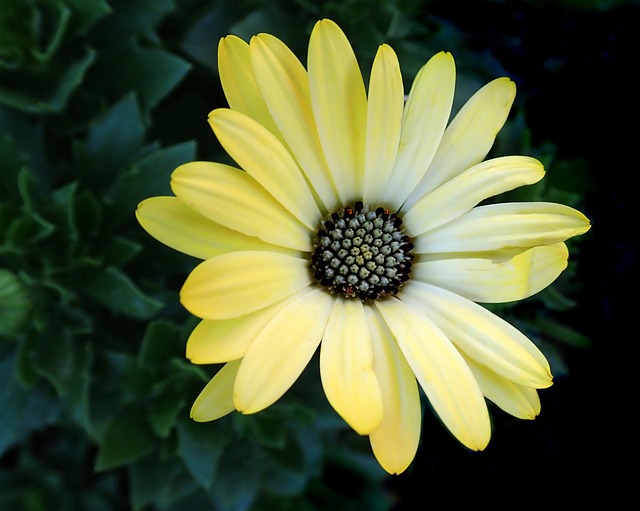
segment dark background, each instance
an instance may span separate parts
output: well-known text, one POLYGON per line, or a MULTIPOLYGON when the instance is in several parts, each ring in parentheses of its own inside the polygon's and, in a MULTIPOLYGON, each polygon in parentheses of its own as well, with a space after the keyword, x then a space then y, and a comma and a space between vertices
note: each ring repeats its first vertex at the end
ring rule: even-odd
POLYGON ((469 2, 437 2, 430 9, 473 33, 473 45, 493 51, 523 93, 531 96, 526 107, 527 122, 532 131, 550 137, 566 158, 585 158, 592 185, 585 195, 585 214, 592 220, 592 228, 581 245, 576 274, 585 285, 577 297, 578 308, 569 315, 569 323, 592 338, 593 346, 568 352, 570 375, 557 379, 553 387, 541 393, 542 413, 532 424, 513 421, 501 414, 493 414, 495 433, 487 450, 480 455, 451 447, 452 440, 429 414, 424 420, 422 445, 411 473, 391 483, 401 497, 397 510, 410 510, 424 493, 425 485, 452 503, 478 499, 496 503, 508 495, 517 495, 516 502, 587 504, 594 498, 605 498, 608 504, 624 502, 633 489, 628 485, 631 475, 623 467, 623 458, 633 465, 634 440, 625 436, 636 428, 634 416, 637 406, 633 381, 638 368, 626 369, 639 337, 631 322, 637 317, 638 255, 638 193, 634 186, 639 158, 631 155, 638 145, 638 90, 635 75, 638 61, 640 14, 637 5, 627 4, 606 12, 582 12, 553 5, 535 6, 530 2, 485 3, 469 2), (543 63, 552 55, 564 62, 564 68, 545 74, 543 63))

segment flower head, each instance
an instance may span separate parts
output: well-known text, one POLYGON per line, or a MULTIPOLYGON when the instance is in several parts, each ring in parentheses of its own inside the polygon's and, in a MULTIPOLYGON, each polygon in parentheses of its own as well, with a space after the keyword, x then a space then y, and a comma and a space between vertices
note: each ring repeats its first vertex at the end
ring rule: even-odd
POLYGON ((324 19, 315 25, 309 43, 308 70, 278 38, 262 33, 247 43, 232 35, 222 39, 219 46, 220 77, 230 107, 213 110, 208 120, 217 138, 239 168, 212 162, 189 162, 174 171, 171 184, 175 197, 153 197, 141 203, 136 213, 140 223, 153 236, 170 247, 203 260, 188 277, 179 295, 185 308, 202 319, 187 341, 187 357, 195 364, 225 363, 193 404, 192 417, 197 421, 211 421, 232 412, 255 413, 271 405, 291 387, 319 348, 321 382, 330 404, 358 434, 369 435, 374 454, 384 469, 394 474, 405 470, 416 454, 421 425, 420 386, 442 422, 461 443, 473 450, 483 450, 490 438, 490 421, 485 398, 516 417, 534 418, 541 408, 536 390, 552 385, 549 364, 537 347, 514 327, 476 303, 520 301, 551 284, 567 266, 568 252, 564 241, 590 229, 585 215, 564 205, 539 202, 477 205, 487 198, 543 179, 543 166, 531 157, 511 156, 484 160, 507 117, 516 92, 512 81, 500 77, 480 89, 450 121, 456 72, 452 56, 444 51, 431 58, 416 76, 406 101, 398 60, 390 46, 382 44, 375 56, 367 89, 348 39, 334 22, 324 19))

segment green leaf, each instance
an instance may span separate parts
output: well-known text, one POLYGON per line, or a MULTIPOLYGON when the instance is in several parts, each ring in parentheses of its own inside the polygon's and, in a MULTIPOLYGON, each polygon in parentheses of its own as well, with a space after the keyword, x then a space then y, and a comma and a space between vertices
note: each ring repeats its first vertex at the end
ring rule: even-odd
POLYGON ((118 269, 112 267, 108 267, 102 271, 97 272, 87 277, 84 282, 79 285, 79 289, 115 313, 138 319, 147 319, 155 315, 163 307, 161 302, 146 295, 132 282, 130 278, 118 269))
POLYGON ((99 471, 107 470, 132 463, 153 451, 155 443, 155 438, 151 429, 138 407, 132 406, 126 409, 110 423, 99 446, 95 465, 95 469, 99 471))
POLYGON ((0 195, 5 200, 10 199, 17 199, 18 195, 18 175, 21 169, 26 168, 28 161, 28 157, 18 146, 14 140, 4 133, 0 133, 0 167, 2 170, 0 173, 0 195))
POLYGON ((544 317, 536 320, 531 323, 537 328, 542 336, 562 343, 566 345, 581 348, 587 348, 591 346, 592 342, 590 338, 571 327, 549 317, 544 317))
POLYGON ((150 404, 148 417, 155 434, 162 438, 166 438, 173 428, 179 413, 184 409, 185 399, 183 388, 178 388, 170 382, 162 383, 163 390, 161 394, 152 396, 152 400, 150 404))
POLYGON ((29 315, 32 305, 28 290, 24 284, 11 272, 4 269, 0 269, 0 336, 11 336, 20 332, 25 322, 29 315))
POLYGON ((14 356, 10 355, 0 359, 0 381, 4 382, 0 388, 0 456, 4 453, 8 448, 17 443, 31 432, 46 427, 58 420, 62 409, 62 401, 52 393, 49 385, 35 385, 27 388, 21 387, 13 376, 14 356))
POLYGON ((216 486, 220 483, 217 474, 223 474, 227 469, 218 472, 219 460, 224 448, 229 439, 229 433, 228 422, 222 421, 211 423, 199 423, 189 420, 184 420, 177 425, 178 437, 178 454, 184 463, 187 469, 201 487, 209 488, 216 477, 216 486))
POLYGON ((196 147, 194 142, 189 141, 158 150, 135 161, 129 171, 120 175, 108 191, 105 198, 110 210, 109 218, 113 224, 117 224, 127 217, 132 218, 136 207, 142 200, 151 196, 171 195, 170 182, 171 174, 179 165, 194 160, 196 147))
POLYGON ((210 494, 211 499, 217 504, 218 508, 228 511, 247 511, 257 498, 264 467, 262 452, 251 442, 245 440, 241 442, 234 442, 227 445, 219 462, 224 469, 219 471, 216 477, 215 485, 211 487, 210 494))
POLYGON ((80 180, 94 189, 99 189, 110 184, 114 176, 123 171, 125 167, 143 144, 146 128, 141 116, 135 93, 128 92, 108 110, 105 115, 91 125, 86 139, 75 164, 77 174, 80 180))
POLYGON ((116 267, 121 267, 130 261, 141 251, 142 246, 138 243, 126 238, 116 235, 109 240, 107 245, 104 249, 104 258, 107 264, 116 267))
POLYGON ((49 323, 40 331, 33 333, 35 339, 31 346, 30 354, 34 363, 34 369, 48 380, 55 388, 59 396, 65 396, 70 382, 76 373, 73 337, 67 328, 55 325, 51 317, 49 323))
POLYGON ((184 469, 174 456, 165 458, 152 454, 141 459, 132 465, 130 470, 131 500, 131 506, 134 511, 145 509, 146 505, 156 504, 159 509, 169 509, 169 505, 180 496, 180 487, 184 485, 184 469))
POLYGON ((181 337, 181 333, 179 327, 168 321, 164 320, 153 320, 147 327, 142 343, 138 359, 141 367, 145 368, 154 369, 158 367, 167 367, 171 359, 175 357, 180 357, 184 355, 184 341, 181 337))
POLYGON ((21 69, 0 71, 0 102, 12 107, 26 112, 42 114, 56 113, 62 111, 71 95, 83 81, 86 73, 95 60, 95 52, 91 49, 85 49, 80 56, 75 57, 67 63, 59 62, 54 68, 35 71, 28 71, 21 69))
POLYGON ((139 94, 144 111, 148 112, 170 93, 185 76, 190 67, 189 63, 173 54, 158 48, 142 48, 137 41, 132 39, 124 44, 102 52, 100 61, 91 75, 91 86, 98 92, 113 98, 118 98, 133 90, 139 94), (118 69, 118 80, 113 79, 113 69, 118 69))

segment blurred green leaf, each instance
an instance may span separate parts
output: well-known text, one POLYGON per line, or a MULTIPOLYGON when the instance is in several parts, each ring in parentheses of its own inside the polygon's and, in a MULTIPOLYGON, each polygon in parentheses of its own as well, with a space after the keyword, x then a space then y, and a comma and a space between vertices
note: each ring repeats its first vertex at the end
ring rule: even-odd
POLYGON ((11 354, 0 359, 0 379, 3 383, 0 389, 0 455, 13 445, 19 442, 31 432, 53 424, 59 418, 63 404, 51 391, 50 387, 42 385, 36 385, 26 388, 20 386, 13 376, 14 358, 11 354))
POLYGON ((130 261, 142 250, 142 245, 127 238, 115 235, 109 240, 104 249, 104 259, 110 266, 121 267, 130 261))
POLYGON ((131 463, 150 453, 154 447, 155 443, 152 431, 138 407, 128 407, 110 423, 99 446, 95 466, 95 470, 102 471, 131 463))
POLYGON ((91 88, 111 98, 119 98, 132 91, 139 95, 144 112, 148 112, 153 108, 169 93, 173 90, 184 77, 190 68, 190 64, 177 56, 162 49, 142 47, 137 41, 133 39, 118 46, 103 51, 90 76, 90 84, 91 88), (114 69, 118 69, 118 79, 114 81, 112 74, 114 69))
POLYGON ((209 493, 214 503, 221 509, 229 511, 247 511, 257 498, 264 466, 263 454, 252 441, 248 439, 241 442, 236 441, 227 445, 222 456, 219 461, 220 466, 225 468, 217 473, 214 484, 211 488, 209 493))
POLYGON ((135 93, 129 92, 118 101, 99 119, 90 126, 86 140, 81 148, 76 165, 76 173, 81 181, 96 190, 109 184, 133 157, 136 151, 142 146, 145 133, 145 128, 138 105, 135 93))
POLYGON ((4 269, 0 269, 0 336, 11 336, 19 333, 29 315, 32 305, 27 287, 21 282, 19 278, 9 271, 4 269))
POLYGON ((148 417, 152 427, 157 436, 164 438, 168 437, 174 426, 179 413, 183 410, 185 399, 184 391, 181 387, 177 387, 173 382, 169 381, 155 386, 153 394, 153 400, 150 404, 148 417), (161 387, 161 392, 156 392, 157 387, 161 387))
POLYGON ((539 331, 541 336, 561 343, 570 346, 581 348, 587 348, 591 346, 592 342, 590 338, 569 326, 549 317, 536 318, 532 323, 539 331))
POLYGON ((166 320, 154 320, 149 323, 146 330, 140 350, 138 359, 141 367, 152 369, 159 367, 167 367, 170 359, 176 357, 180 357, 184 355, 184 340, 181 339, 180 330, 176 325, 166 320))
POLYGON ((200 423, 190 420, 185 420, 177 424, 178 438, 178 454, 194 479, 204 488, 210 488, 215 481, 216 488, 221 484, 220 477, 230 468, 224 465, 224 470, 218 470, 221 455, 229 440, 229 428, 224 421, 212 423, 200 423))
POLYGON ((133 283, 129 277, 119 270, 113 267, 108 267, 103 271, 97 272, 88 276, 79 286, 82 291, 115 313, 138 319, 148 319, 157 313, 162 307, 162 303, 146 295, 133 283))
POLYGON ((69 98, 82 82, 89 68, 94 62, 96 55, 92 49, 86 48, 79 55, 67 57, 65 62, 60 62, 52 69, 29 71, 23 69, 9 70, 0 73, 0 102, 17 109, 32 113, 47 114, 60 112, 66 105, 69 98))
POLYGON ((158 150, 135 161, 127 172, 122 173, 109 189, 106 194, 106 201, 110 210, 110 220, 115 226, 125 218, 133 218, 136 206, 145 198, 156 195, 172 195, 170 187, 170 175, 179 165, 191 161, 195 158, 196 144, 190 141, 158 150))
POLYGON ((154 454, 152 454, 139 460, 130 467, 131 501, 131 506, 134 511, 145 509, 148 504, 155 504, 160 509, 171 509, 170 504, 179 499, 186 486, 188 487, 188 482, 181 464, 176 462, 176 458, 172 457, 163 458, 154 454))

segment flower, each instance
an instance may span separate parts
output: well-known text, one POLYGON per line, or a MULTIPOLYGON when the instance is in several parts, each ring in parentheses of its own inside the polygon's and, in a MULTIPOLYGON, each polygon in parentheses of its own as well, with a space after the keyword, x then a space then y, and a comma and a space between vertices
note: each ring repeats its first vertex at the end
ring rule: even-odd
POLYGON ((213 162, 188 162, 175 170, 170 184, 176 197, 153 197, 140 203, 136 216, 145 230, 167 246, 204 260, 187 277, 180 294, 182 305, 201 320, 188 339, 186 356, 195 364, 225 363, 197 398, 191 411, 194 421, 212 421, 233 411, 256 413, 274 403, 292 386, 318 349, 322 386, 332 407, 358 434, 367 435, 379 464, 390 473, 404 472, 415 456, 421 431, 420 385, 439 419, 462 444, 472 450, 482 450, 490 440, 490 419, 485 398, 516 417, 532 419, 541 411, 537 390, 553 384, 548 362, 538 348, 517 329, 475 302, 504 302, 524 299, 551 284, 567 266, 568 251, 564 241, 589 230, 589 221, 581 212, 560 204, 542 202, 477 204, 502 192, 539 181, 545 173, 540 162, 527 156, 499 157, 483 161, 507 117, 516 92, 512 80, 500 77, 480 89, 448 124, 454 94, 455 64, 449 52, 437 53, 417 73, 406 102, 397 56, 386 43, 378 47, 367 91, 353 51, 343 31, 331 20, 320 20, 313 29, 308 47, 308 71, 281 40, 267 34, 254 35, 249 44, 234 36, 223 37, 219 46, 219 74, 230 107, 213 110, 208 120, 221 145, 240 168, 213 162))

